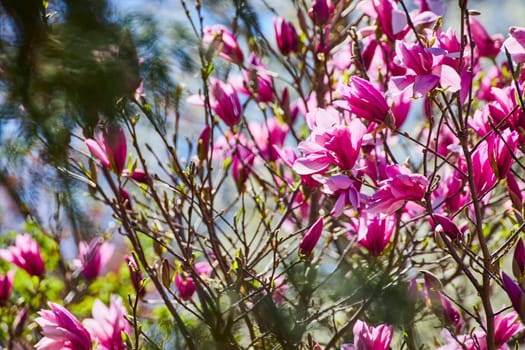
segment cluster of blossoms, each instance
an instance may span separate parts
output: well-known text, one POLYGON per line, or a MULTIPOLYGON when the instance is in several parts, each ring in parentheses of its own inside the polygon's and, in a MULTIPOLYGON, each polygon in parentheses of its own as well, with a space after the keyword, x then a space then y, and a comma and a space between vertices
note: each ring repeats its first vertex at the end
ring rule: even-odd
MULTIPOLYGON (((227 83, 211 79, 210 106, 213 113, 229 127, 230 131, 215 143, 215 153, 232 159, 231 168, 239 191, 244 191, 250 175, 256 172, 258 161, 273 162, 280 175, 276 181, 299 179, 303 187, 299 197, 294 194, 293 202, 304 209, 296 213, 294 224, 300 227, 317 203, 304 204, 311 193, 322 193, 313 200, 328 206, 325 220, 321 217, 311 223, 299 245, 299 255, 309 258, 322 235, 325 221, 345 222, 348 237, 376 257, 382 255, 400 225, 428 218, 430 228, 436 233, 437 241, 460 242, 473 229, 464 224, 459 228, 456 223, 465 210, 480 220, 490 212, 490 203, 496 189, 504 188, 511 200, 507 205, 522 210, 522 184, 511 170, 516 157, 522 150, 524 112, 519 99, 524 86, 522 76, 508 76, 510 64, 516 71, 525 60, 525 29, 512 27, 508 39, 500 35, 490 36, 476 17, 468 16, 464 24, 473 39, 465 44, 453 29, 443 30, 439 18, 445 14, 443 2, 419 0, 419 8, 409 13, 395 0, 366 0, 356 7, 377 25, 360 29, 350 47, 360 47, 351 57, 343 46, 324 50, 329 56, 327 76, 336 81, 333 86, 315 91, 291 104, 288 89, 279 92, 262 60, 252 53, 247 67, 235 35, 220 25, 206 29, 204 43, 214 43, 218 55, 241 68, 243 78, 227 83), (251 123, 247 135, 238 126, 242 120, 241 93, 256 101, 280 106, 280 114, 253 128, 251 123), (417 109, 416 100, 421 100, 431 126, 440 102, 444 122, 425 130, 423 138, 405 131, 409 111, 417 109), (404 136, 426 152, 423 162, 433 158, 434 169, 416 166, 420 158, 403 164, 396 161, 397 144, 404 136), (295 150, 287 145, 288 131, 299 120, 303 117, 308 129, 308 136, 299 142, 295 150), (459 104, 456 116, 445 111, 457 96, 459 104), (494 60, 507 51, 513 61, 494 60), (485 74, 485 59, 497 63, 485 74), (479 104, 470 104, 473 97, 478 98, 479 104), (478 136, 468 139, 468 133, 478 136)), ((275 41, 281 54, 291 58, 307 46, 295 24, 277 17, 274 21, 275 41)), ((308 13, 314 27, 329 41, 336 12, 332 0, 313 1, 308 13)), ((452 325, 455 332, 463 330, 463 320, 448 298, 426 285, 424 299, 444 312, 445 324, 452 325)), ((515 313, 495 316, 495 345, 502 346, 521 329, 515 313)), ((442 349, 479 346, 484 349, 485 332, 477 331, 468 335, 444 336, 451 343, 442 349)), ((389 346, 392 330, 370 328, 370 336, 356 337, 356 344, 344 348, 377 349, 360 344, 381 338, 385 349, 389 346)), ((518 313, 523 293, 505 274, 503 281, 518 313)), ((361 334, 368 327, 358 320, 353 332, 361 334)))

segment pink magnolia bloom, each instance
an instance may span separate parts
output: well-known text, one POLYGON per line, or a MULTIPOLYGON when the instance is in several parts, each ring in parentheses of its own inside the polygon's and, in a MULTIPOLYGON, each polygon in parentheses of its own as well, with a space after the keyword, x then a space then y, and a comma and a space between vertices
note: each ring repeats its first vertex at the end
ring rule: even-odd
POLYGON ((518 313, 513 311, 505 315, 501 313, 494 317, 495 339, 496 346, 500 346, 500 348, 507 348, 506 343, 516 334, 522 331, 525 327, 521 324, 518 313))
POLYGON ((469 19, 472 38, 475 44, 475 48, 481 57, 488 57, 492 58, 497 56, 501 49, 503 42, 503 36, 499 34, 491 37, 483 26, 479 21, 472 17, 469 18, 469 19))
POLYGON ((15 240, 15 245, 11 246, 6 249, 0 249, 0 258, 21 268, 31 275, 42 278, 45 272, 45 267, 38 243, 28 234, 24 233, 25 234, 18 234, 15 240))
POLYGON ((229 84, 224 83, 218 79, 212 78, 210 80, 210 94, 211 100, 210 102, 212 110, 216 113, 218 117, 222 119, 227 125, 231 127, 239 123, 242 115, 242 108, 237 94, 233 87, 229 84))
POLYGON ((93 155, 95 155, 106 168, 114 170, 117 174, 121 174, 126 164, 127 153, 126 138, 123 129, 119 126, 112 125, 100 131, 100 130, 95 133, 95 139, 86 139, 85 142, 86 145, 93 155))
POLYGON ((38 350, 54 350, 58 349, 73 350, 90 350, 92 343, 90 334, 70 312, 62 306, 49 302, 50 310, 42 310, 37 313, 41 316, 34 320, 42 328, 42 332, 44 336, 34 347, 38 350))
POLYGON ((309 175, 318 173, 322 173, 332 164, 338 166, 344 170, 351 170, 354 166, 358 158, 361 147, 363 137, 367 131, 363 123, 358 119, 354 119, 347 125, 342 124, 342 122, 334 118, 328 110, 322 110, 316 114, 315 124, 307 115, 307 122, 312 129, 312 133, 308 139, 300 143, 298 149, 304 154, 294 162, 293 168, 299 175, 309 175), (316 116, 324 116, 329 117, 322 120, 316 116))
POLYGON ((399 8, 395 0, 366 0, 359 3, 358 7, 366 13, 369 17, 377 19, 382 33, 385 34, 388 39, 393 42, 397 39, 402 39, 408 31, 406 15, 403 10, 399 8))
POLYGON ((313 250, 320 238, 323 230, 323 218, 319 217, 313 225, 309 229, 303 237, 300 243, 299 248, 299 254, 307 257, 310 256, 313 250))
POLYGON ((334 14, 334 6, 332 0, 313 0, 310 9, 308 10, 308 14, 311 19, 314 23, 319 25, 326 24, 331 18, 334 14))
POLYGON ((338 218, 342 213, 347 205, 352 205, 353 208, 358 209, 360 205, 359 183, 351 179, 346 175, 340 174, 336 174, 327 179, 322 179, 320 182, 324 183, 323 192, 336 198, 331 214, 338 218))
POLYGON ((126 350, 127 346, 123 337, 123 333, 130 335, 131 330, 130 323, 125 319, 126 310, 120 297, 113 295, 112 294, 109 307, 103 304, 100 300, 96 299, 93 304, 92 311, 93 318, 85 319, 83 325, 91 335, 92 339, 97 343, 97 350, 126 350))
POLYGON ((458 332, 460 331, 464 324, 464 322, 459 312, 452 304, 443 294, 439 293, 440 294, 440 298, 443 315, 444 325, 451 326, 458 332))
POLYGON ((380 256, 389 242, 395 229, 396 223, 392 216, 386 216, 381 218, 378 216, 374 216, 371 218, 364 214, 359 218, 358 243, 365 247, 372 256, 380 256))
POLYGON ((244 58, 243 53, 233 33, 226 27, 219 24, 204 28, 203 44, 206 46, 214 45, 215 51, 221 57, 235 64, 242 64, 244 58))
POLYGON ((488 153, 488 139, 482 143, 476 149, 472 154, 472 161, 473 175, 475 184, 476 194, 479 198, 484 195, 495 185, 497 181, 497 177, 493 170, 490 157, 493 156, 488 153))
POLYGON ((525 27, 510 27, 509 30, 510 37, 504 41, 503 45, 509 53, 514 61, 519 64, 525 62, 525 27))
POLYGON ((458 73, 451 67, 442 62, 447 53, 444 49, 438 48, 424 48, 418 43, 408 44, 403 41, 396 41, 396 56, 394 60, 399 66, 408 68, 406 74, 392 77, 389 87, 390 90, 396 93, 400 93, 411 87, 414 96, 424 96, 431 90, 435 88, 438 84, 452 92, 458 91, 461 86, 461 79, 458 73))
POLYGON ((356 76, 352 76, 348 85, 344 86, 341 91, 343 96, 347 103, 347 109, 358 117, 371 121, 384 121, 388 113, 389 109, 386 100, 381 92, 380 92, 368 81, 356 76))
POLYGON ((411 173, 408 168, 398 165, 388 165, 385 170, 388 178, 379 183, 380 187, 369 199, 369 205, 367 209, 370 213, 379 213, 392 214, 403 206, 406 201, 418 201, 422 199, 426 191, 428 184, 427 178, 423 175, 411 173))
POLYGON ((271 102, 273 99, 273 78, 269 73, 259 57, 253 53, 249 56, 247 68, 243 70, 242 74, 243 76, 243 85, 240 90, 242 92, 254 98, 258 102, 271 102))
MULTIPOLYGON (((493 87, 491 90, 493 99, 488 106, 486 120, 488 120, 489 116, 493 119, 492 125, 496 125, 502 122, 501 128, 511 128, 511 130, 519 130, 525 126, 525 115, 521 108, 514 109, 518 103, 516 96, 515 88, 512 86, 504 88, 497 88, 493 87)), ((492 126, 486 121, 486 129, 492 130, 492 126)), ((524 139, 521 136, 520 140, 523 142, 524 139)))
POLYGON ((233 153, 232 156, 232 175, 238 189, 242 190, 249 176, 252 172, 253 165, 255 160, 255 156, 252 151, 245 147, 240 144, 233 153))
POLYGON ((487 150, 491 158, 492 168, 496 176, 500 179, 502 179, 506 177, 512 165, 513 161, 512 155, 515 154, 518 146, 519 135, 517 131, 511 131, 506 129, 498 134, 494 132, 487 138, 488 148, 487 150))
POLYGON ((94 237, 89 244, 83 241, 79 243, 78 251, 81 270, 83 275, 86 280, 90 281, 99 276, 104 267, 111 258, 114 251, 114 247, 111 243, 103 241, 101 237, 94 237))
POLYGON ((354 340, 354 344, 343 344, 342 350, 389 350, 393 334, 393 326, 389 325, 382 325, 375 327, 369 326, 363 321, 357 320, 353 328, 354 340))
POLYGON ((286 56, 290 54, 298 51, 299 45, 299 38, 296 30, 293 24, 285 20, 281 17, 276 17, 274 20, 274 27, 276 38, 277 45, 282 54, 286 56))
MULTIPOLYGON (((183 276, 179 273, 175 276, 175 285, 178 291, 180 298, 184 300, 188 300, 192 297, 196 290, 196 286, 193 278, 189 275, 183 276)), ((210 277, 212 272, 212 268, 208 262, 197 262, 193 268, 196 274, 202 278, 206 278, 210 277)))
POLYGON ((10 297, 13 285, 14 271, 11 270, 6 273, 6 275, 0 275, 0 305, 5 305, 8 301, 10 297))
POLYGON ((251 134, 252 134, 256 145, 262 158, 268 161, 275 161, 280 157, 274 147, 281 148, 289 131, 289 126, 279 121, 276 117, 266 119, 268 120, 262 125, 256 122, 249 123, 249 128, 251 134))
MULTIPOLYGON (((496 346, 498 350, 510 350, 506 343, 515 335, 524 329, 524 328, 518 318, 518 314, 515 312, 511 312, 505 315, 500 313, 494 317, 495 339, 496 346)), ((485 332, 478 330, 468 335, 460 335, 455 338, 447 331, 442 332, 445 337, 449 343, 449 344, 439 348, 438 350, 486 350, 487 348, 485 332)))

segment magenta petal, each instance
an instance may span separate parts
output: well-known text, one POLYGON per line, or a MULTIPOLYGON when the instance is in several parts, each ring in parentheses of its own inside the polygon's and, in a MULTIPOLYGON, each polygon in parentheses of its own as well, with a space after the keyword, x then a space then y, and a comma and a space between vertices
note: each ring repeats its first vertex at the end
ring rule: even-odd
POLYGON ((106 153, 95 140, 91 139, 87 139, 85 142, 86 145, 92 154, 96 156, 101 162, 105 167, 110 168, 110 163, 109 159, 106 154, 106 153))
POLYGON ((322 172, 323 170, 327 169, 330 163, 329 159, 326 155, 322 154, 311 154, 305 157, 299 158, 294 162, 293 167, 294 171, 301 175, 309 175, 322 172))
POLYGON ((447 65, 441 65, 441 72, 440 83, 443 88, 447 88, 450 92, 455 92, 461 89, 461 78, 457 72, 451 67, 447 65))
POLYGON ((431 74, 433 75, 428 75, 416 76, 414 82, 414 88, 413 88, 415 97, 416 96, 425 96, 429 91, 435 87, 440 80, 439 76, 435 75, 431 74))

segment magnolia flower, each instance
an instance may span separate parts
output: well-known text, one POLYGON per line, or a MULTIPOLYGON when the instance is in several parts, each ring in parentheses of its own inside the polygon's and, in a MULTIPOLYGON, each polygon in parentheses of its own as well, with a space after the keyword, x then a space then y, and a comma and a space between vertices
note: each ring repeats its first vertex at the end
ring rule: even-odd
POLYGON ((448 52, 440 48, 424 48, 418 43, 408 44, 403 41, 396 41, 396 42, 396 56, 394 60, 398 65, 407 69, 405 74, 392 77, 390 84, 389 89, 395 93, 400 93, 408 89, 412 89, 413 95, 418 97, 423 96, 440 84, 442 88, 447 88, 450 92, 455 92, 459 90, 461 86, 461 79, 457 72, 451 67, 442 63, 448 52))
MULTIPOLYGON (((182 274, 178 273, 175 278, 175 285, 179 293, 179 297, 184 300, 188 300, 192 297, 196 290, 196 286, 193 278, 187 273, 184 277, 182 274)), ((193 268, 196 274, 201 278, 206 278, 210 277, 212 272, 212 268, 208 262, 197 262, 193 268)))
POLYGON ((126 310, 120 297, 113 295, 112 294, 109 307, 105 305, 98 299, 94 301, 92 309, 93 318, 83 320, 83 325, 91 335, 93 340, 96 341, 98 350, 124 350, 128 348, 123 338, 124 333, 129 335, 131 330, 129 322, 125 319, 126 310))
POLYGON ((15 272, 11 270, 6 273, 6 275, 0 275, 0 305, 5 305, 5 304, 9 299, 11 294, 13 283, 14 273, 15 272))
MULTIPOLYGON (((501 314, 501 313, 494 316, 494 329, 495 327, 494 337, 495 343, 498 350, 508 350, 509 348, 506 344, 513 336, 523 330, 524 328, 518 318, 518 314, 515 312, 511 312, 506 315, 501 314)), ((442 333, 444 337, 449 343, 446 345, 439 348, 438 350, 487 350, 486 335, 484 331, 478 330, 474 331, 467 335, 452 336, 448 330, 444 330, 442 333)))
POLYGON ((274 18, 274 27, 276 38, 277 45, 282 54, 286 56, 294 52, 298 51, 299 38, 296 30, 292 23, 285 20, 281 17, 274 18))
POLYGON ((514 61, 519 64, 525 62, 525 27, 510 27, 509 30, 510 37, 505 40, 503 44, 505 48, 509 53, 514 61))
POLYGON ((319 240, 321 236, 323 228, 323 218, 319 217, 317 220, 310 228, 303 237, 300 243, 299 248, 299 254, 307 257, 310 256, 315 246, 319 240))
POLYGON ((221 57, 233 63, 242 64, 244 56, 235 36, 229 29, 222 25, 218 24, 204 28, 203 33, 204 33, 203 40, 204 45, 207 46, 214 45, 215 51, 221 57))
POLYGON ((229 84, 224 83, 218 79, 212 78, 210 80, 210 94, 211 99, 210 103, 212 109, 217 115, 221 119, 229 126, 231 127, 239 123, 242 115, 242 108, 237 94, 233 87, 229 84))
POLYGON ((79 257, 79 264, 84 278, 89 281, 94 279, 99 276, 103 268, 111 258, 114 251, 114 246, 108 242, 104 242, 101 237, 94 237, 89 244, 83 241, 79 243, 78 251, 79 257))
POLYGON ((38 350, 53 350, 57 349, 72 350, 90 350, 92 342, 89 333, 71 313, 62 306, 49 302, 50 310, 42 310, 37 313, 41 316, 34 320, 42 328, 42 332, 44 336, 34 347, 38 350))
POLYGON ((326 24, 330 20, 334 13, 334 6, 332 0, 313 0, 310 8, 308 11, 309 16, 315 24, 326 24))
POLYGON ((403 206, 406 201, 417 201, 423 198, 428 185, 428 181, 425 176, 418 174, 412 174, 408 168, 398 165, 390 165, 386 167, 385 171, 388 178, 379 183, 380 187, 370 198, 367 210, 372 213, 379 213, 392 214, 403 206))
POLYGON ((387 103, 382 93, 377 90, 370 82, 356 76, 352 76, 348 85, 343 87, 341 92, 348 105, 347 109, 358 117, 371 121, 381 121, 385 120, 389 110, 387 103))
POLYGON ((502 35, 495 35, 491 37, 481 23, 473 17, 469 17, 470 27, 473 42, 474 40, 475 47, 480 57, 496 57, 499 53, 504 39, 502 35))
POLYGON ((17 235, 14 246, 11 246, 6 249, 0 249, 0 258, 21 268, 31 275, 34 276, 43 277, 45 271, 45 267, 38 243, 28 234, 26 233, 17 235))
POLYGON ((365 12, 368 16, 377 20, 382 33, 392 42, 396 40, 404 37, 408 27, 406 14, 398 6, 396 1, 392 0, 368 0, 366 1, 361 1, 357 7, 365 12))
POLYGON ((396 222, 392 216, 388 216, 381 218, 377 216, 372 217, 374 218, 361 220, 358 235, 358 243, 366 248, 372 256, 379 256, 383 251, 390 241, 390 240, 395 229, 396 222))
POLYGON ((342 350, 389 350, 393 334, 393 326, 389 325, 382 325, 375 327, 368 326, 364 321, 357 320, 353 328, 354 340, 354 344, 343 344, 342 350))
POLYGON ((243 78, 243 83, 239 90, 243 93, 254 98, 258 102, 271 102, 273 99, 273 78, 269 73, 259 57, 254 52, 249 56, 247 68, 243 70, 242 74, 243 78))
POLYGON ((104 129, 95 133, 95 139, 86 139, 85 143, 88 148, 100 161, 106 168, 114 170, 119 176, 123 171, 126 164, 127 153, 126 138, 123 129, 119 126, 111 125, 104 129))

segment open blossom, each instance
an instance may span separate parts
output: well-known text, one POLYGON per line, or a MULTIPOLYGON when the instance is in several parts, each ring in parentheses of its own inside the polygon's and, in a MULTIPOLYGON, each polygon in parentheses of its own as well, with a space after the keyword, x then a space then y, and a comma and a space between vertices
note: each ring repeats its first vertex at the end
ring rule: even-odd
POLYGON ((93 340, 97 343, 97 350, 124 350, 128 348, 123 337, 123 333, 130 335, 131 330, 129 322, 125 319, 126 310, 120 297, 113 295, 112 294, 109 307, 105 305, 98 299, 94 301, 92 309, 93 318, 85 319, 83 325, 91 335, 93 340))
POLYGON ((292 23, 285 20, 281 17, 274 18, 274 27, 276 38, 277 45, 282 54, 286 56, 290 54, 298 51, 299 43, 299 38, 296 30, 292 23))
POLYGON ((323 218, 319 217, 313 225, 309 229, 305 234, 302 239, 299 246, 299 254, 305 256, 310 256, 315 246, 319 240, 321 236, 323 229, 323 218))
POLYGON ((357 240, 359 244, 367 249, 372 256, 380 256, 389 242, 395 229, 395 219, 391 216, 387 216, 381 217, 376 215, 372 216, 363 213, 356 221, 357 240))
POLYGON ((17 235, 14 246, 11 246, 6 249, 0 249, 0 258, 21 268, 31 275, 41 277, 45 274, 45 267, 38 243, 28 234, 25 233, 17 235))
POLYGON ((390 344, 392 340, 393 332, 393 326, 389 325, 382 325, 375 327, 369 326, 363 321, 357 320, 353 328, 354 340, 354 344, 343 344, 342 350, 386 350, 390 349, 390 344))
MULTIPOLYGON (((195 282, 191 275, 187 274, 183 276, 181 273, 178 273, 175 278, 175 285, 178 291, 180 298, 184 300, 188 300, 192 297, 196 290, 195 282)), ((193 268, 196 274, 202 278, 206 278, 211 276, 212 272, 212 268, 208 262, 197 262, 193 268)))
MULTIPOLYGON (((494 337, 495 343, 498 350, 508 350, 509 348, 506 344, 512 337, 524 329, 519 320, 517 312, 511 312, 505 315, 500 313, 494 316, 494 329, 495 327, 494 337)), ((439 348, 438 350, 487 350, 486 335, 484 331, 478 330, 474 331, 467 335, 460 335, 455 337, 450 334, 447 329, 442 332, 442 334, 448 342, 448 344, 439 348)))
POLYGON ((331 214, 337 217, 341 215, 347 205, 352 205, 353 208, 358 209, 360 204, 359 183, 356 181, 351 179, 346 175, 341 174, 331 175, 328 179, 319 180, 324 183, 323 192, 336 198, 331 214))
POLYGON ((11 270, 6 273, 6 275, 0 275, 0 305, 4 305, 9 299, 11 294, 13 283, 14 273, 15 272, 11 270))
POLYGON ((62 306, 49 302, 50 310, 42 310, 38 312, 40 316, 34 320, 42 329, 42 334, 45 336, 34 346, 38 350, 53 350, 57 349, 74 350, 90 350, 92 342, 89 333, 71 313, 62 306))
POLYGON ((369 199, 369 205, 367 210, 372 213, 379 213, 392 214, 403 206, 406 201, 418 201, 422 199, 426 191, 428 184, 427 178, 423 175, 411 173, 408 168, 398 165, 388 165, 385 170, 388 178, 379 183, 380 187, 369 199))
POLYGON ((79 247, 78 249, 80 266, 83 275, 86 280, 92 280, 99 276, 104 267, 111 258, 114 251, 114 246, 108 242, 104 242, 101 237, 94 237, 89 244, 83 241, 79 243, 79 247))
POLYGON ((503 44, 504 48, 508 51, 514 61, 519 64, 525 62, 525 27, 512 27, 509 29, 510 37, 505 40, 503 44))
POLYGON ((348 105, 347 109, 358 117, 371 121, 384 121, 388 113, 389 108, 383 94, 380 92, 368 81, 356 76, 352 76, 348 85, 342 87, 342 94, 348 105))
POLYGON ((424 48, 418 43, 408 44, 403 41, 396 41, 396 56, 394 60, 399 66, 408 68, 405 74, 392 77, 390 84, 389 89, 395 93, 400 93, 408 89, 413 90, 413 95, 418 97, 423 96, 440 84, 442 88, 447 88, 450 92, 455 92, 459 90, 461 86, 461 79, 457 72, 451 67, 442 63, 447 53, 444 49, 438 48, 424 48))
POLYGON ((95 139, 86 139, 85 143, 88 148, 100 161, 106 168, 114 170, 118 175, 122 173, 126 164, 127 153, 126 138, 123 129, 119 126, 112 125, 100 130, 95 133, 95 139))
POLYGON ((242 64, 244 58, 243 53, 233 33, 226 27, 217 23, 216 25, 204 28, 203 33, 204 33, 203 40, 204 45, 207 46, 214 45, 215 51, 221 57, 233 63, 242 64))
POLYGON ((332 164, 337 166, 344 170, 351 170, 354 166, 359 156, 360 151, 363 138, 367 131, 363 123, 358 119, 352 120, 348 125, 344 125, 341 121, 337 121, 331 114, 330 110, 318 110, 316 114, 316 124, 312 121, 307 121, 312 129, 312 133, 308 139, 300 143, 298 148, 303 154, 294 162, 293 169, 300 175, 308 175, 322 173, 332 164), (325 116, 324 121, 320 120, 319 116, 325 116))
POLYGON ((393 42, 397 39, 402 39, 405 35, 407 31, 407 18, 405 13, 398 6, 396 0, 366 0, 359 3, 358 8, 362 10, 370 17, 378 20, 379 27, 384 35, 385 34, 388 39, 393 42))

